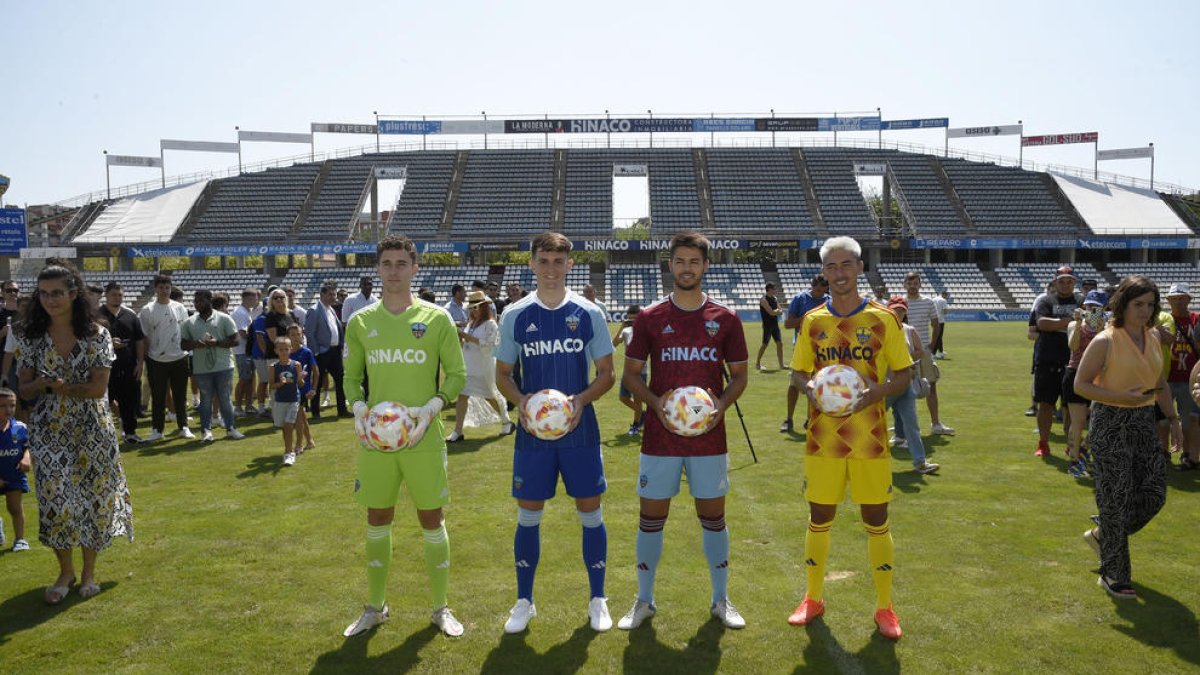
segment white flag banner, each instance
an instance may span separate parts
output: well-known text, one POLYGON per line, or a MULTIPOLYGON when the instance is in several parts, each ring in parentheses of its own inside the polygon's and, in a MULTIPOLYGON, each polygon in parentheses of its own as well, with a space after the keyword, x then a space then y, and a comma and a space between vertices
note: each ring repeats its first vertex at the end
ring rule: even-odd
POLYGON ((116 155, 110 154, 106 156, 106 164, 109 166, 130 166, 152 168, 160 168, 164 166, 161 157, 134 156, 116 155))
POLYGON ((310 126, 312 132, 317 133, 341 133, 364 134, 374 134, 378 133, 378 127, 374 124, 338 123, 319 123, 313 122, 310 126))
POLYGON ((407 171, 406 166, 400 166, 398 167, 375 167, 373 173, 375 178, 380 179, 406 179, 407 175, 407 171))
POLYGON ((235 142, 215 142, 195 141, 164 139, 160 141, 160 146, 162 150, 176 150, 235 153, 240 153, 239 144, 235 142))
POLYGON ((947 128, 946 134, 948 138, 972 138, 989 137, 1009 135, 1020 135, 1024 132, 1021 124, 1013 125, 982 126, 978 127, 947 128))
POLYGON ((239 130, 238 135, 239 141, 252 141, 267 142, 311 144, 313 139, 312 134, 298 133, 274 132, 252 131, 245 131, 239 130))
POLYGON ((613 164, 613 176, 622 176, 643 177, 648 176, 648 169, 647 165, 628 164, 613 164))
POLYGON ((1154 154, 1154 148, 1150 146, 1145 147, 1105 150, 1098 151, 1097 156, 1097 160, 1101 161, 1110 160, 1116 160, 1140 158, 1153 158, 1154 154))

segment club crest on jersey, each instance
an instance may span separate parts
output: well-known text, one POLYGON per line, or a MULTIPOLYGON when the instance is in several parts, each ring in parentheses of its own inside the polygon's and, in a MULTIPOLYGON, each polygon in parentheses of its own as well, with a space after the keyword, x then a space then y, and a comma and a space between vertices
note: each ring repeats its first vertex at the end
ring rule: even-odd
POLYGON ((425 323, 417 322, 410 325, 413 336, 418 339, 422 338, 426 332, 428 327, 425 323))
POLYGON ((514 476, 513 481, 513 485, 515 490, 520 490, 523 484, 523 479, 519 476, 514 476))
POLYGON ((720 329, 720 324, 714 320, 707 320, 705 323, 705 329, 710 337, 715 337, 720 329))
POLYGON ((869 328, 861 327, 856 330, 856 339, 860 345, 866 344, 872 338, 872 332, 869 328))
POLYGON ((648 476, 645 474, 641 474, 639 481, 640 487, 645 488, 648 483, 648 476))
POLYGON ((573 332, 577 330, 581 321, 577 315, 571 314, 573 315, 568 315, 565 319, 566 324, 569 330, 573 332))

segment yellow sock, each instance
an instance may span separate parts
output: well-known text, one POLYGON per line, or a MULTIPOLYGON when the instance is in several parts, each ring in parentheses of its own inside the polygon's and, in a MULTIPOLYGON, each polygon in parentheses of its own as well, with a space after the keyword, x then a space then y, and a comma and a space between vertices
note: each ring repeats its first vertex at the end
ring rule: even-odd
POLYGON ((872 526, 864 523, 864 527, 868 535, 868 557, 872 568, 877 597, 877 609, 891 608, 892 603, 891 594, 894 566, 894 541, 890 531, 889 522, 885 521, 881 526, 872 526))
POLYGON ((818 601, 822 600, 823 594, 823 585, 827 560, 831 544, 831 529, 834 522, 820 523, 813 523, 810 518, 804 548, 804 552, 807 575, 807 588, 806 597, 818 601))

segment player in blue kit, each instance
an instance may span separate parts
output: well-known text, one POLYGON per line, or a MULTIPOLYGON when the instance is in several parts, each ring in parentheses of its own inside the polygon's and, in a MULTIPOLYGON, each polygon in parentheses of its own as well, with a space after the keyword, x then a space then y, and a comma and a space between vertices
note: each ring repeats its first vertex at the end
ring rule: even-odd
POLYGON ((601 496, 606 488, 597 418, 591 404, 611 388, 616 378, 606 320, 599 307, 564 287, 567 273, 571 268, 571 242, 560 233, 546 232, 532 240, 530 265, 537 279, 537 291, 506 307, 502 315, 500 346, 496 350, 497 385, 506 398, 515 404, 522 415, 514 450, 512 495, 518 500, 518 522, 514 543, 518 598, 504 627, 506 633, 521 633, 536 614, 533 598, 534 580, 540 554, 540 523, 546 501, 555 495, 559 474, 568 495, 574 497, 582 527, 583 554, 592 595, 587 609, 592 629, 606 632, 612 625, 604 589, 607 549, 607 537, 601 510, 601 496), (575 412, 568 433, 554 441, 540 440, 526 430, 525 404, 531 394, 543 389, 557 389, 573 399, 575 412), (519 386, 513 378, 514 367, 519 364, 523 376, 519 386), (592 364, 596 367, 596 379, 589 381, 592 364))

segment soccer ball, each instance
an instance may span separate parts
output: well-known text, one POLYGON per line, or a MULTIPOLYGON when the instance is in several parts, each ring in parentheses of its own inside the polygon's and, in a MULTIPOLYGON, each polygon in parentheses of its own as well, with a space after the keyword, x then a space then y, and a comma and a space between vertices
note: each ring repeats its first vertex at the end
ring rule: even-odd
POLYGON ((407 407, 398 403, 385 401, 377 404, 371 408, 367 418, 367 431, 373 444, 383 452, 394 452, 407 446, 416 422, 409 412, 407 407))
POLYGON ((828 415, 839 417, 848 416, 866 388, 866 382, 857 370, 849 366, 839 364, 826 367, 817 372, 813 379, 816 402, 821 411, 828 415))
POLYGON ((526 403, 525 411, 528 422, 527 430, 539 439, 546 440, 555 440, 567 434, 570 421, 574 414, 574 406, 571 400, 562 392, 552 389, 543 389, 531 395, 526 403))
POLYGON ((709 392, 699 386, 687 386, 673 389, 664 406, 668 430, 680 436, 691 437, 701 435, 705 430, 710 418, 717 410, 716 404, 709 392))

